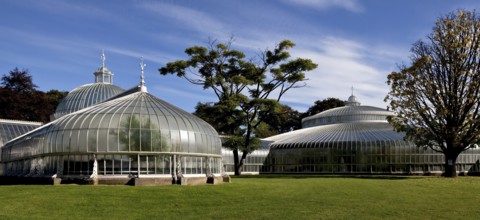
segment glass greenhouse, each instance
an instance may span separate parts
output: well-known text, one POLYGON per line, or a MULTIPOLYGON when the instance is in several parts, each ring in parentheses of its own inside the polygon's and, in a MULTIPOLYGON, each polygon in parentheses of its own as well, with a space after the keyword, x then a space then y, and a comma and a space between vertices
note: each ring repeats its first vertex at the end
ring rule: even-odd
MULTIPOLYGON (((110 98, 105 101, 63 116, 51 122, 18 137, 5 144, 1 149, 0 163, 4 166, 3 175, 21 177, 53 177, 65 179, 84 179, 104 183, 126 184, 134 179, 136 185, 181 183, 182 184, 195 184, 219 181, 223 181, 221 146, 221 141, 216 131, 206 122, 148 93, 143 81, 143 66, 142 68, 142 83, 129 90, 110 98)), ((90 89, 87 93, 98 93, 90 89)), ((94 97, 88 94, 84 97, 94 97)))
MULTIPOLYGON (((345 174, 349 173, 366 174, 439 174, 443 172, 445 160, 443 154, 427 149, 419 148, 409 142, 403 140, 405 134, 396 132, 387 122, 386 117, 394 113, 379 108, 368 106, 361 106, 352 94, 346 106, 328 110, 302 120, 302 129, 271 137, 263 140, 269 142, 270 151, 261 168, 261 173, 334 173, 345 174)), ((461 173, 478 172, 479 168, 480 154, 480 149, 472 149, 461 153, 457 161, 457 170, 461 173)))

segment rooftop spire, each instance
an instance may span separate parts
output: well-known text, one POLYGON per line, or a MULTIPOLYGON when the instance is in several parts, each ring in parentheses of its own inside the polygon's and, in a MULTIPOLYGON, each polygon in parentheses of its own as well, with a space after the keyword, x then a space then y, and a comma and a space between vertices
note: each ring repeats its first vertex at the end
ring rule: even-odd
POLYGON ((101 61, 101 65, 96 72, 94 72, 95 79, 95 83, 103 83, 112 84, 112 78, 113 74, 105 67, 105 54, 103 49, 102 48, 101 61))
POLYGON ((360 104, 361 103, 357 101, 356 98, 353 93, 354 92, 354 88, 352 85, 351 90, 351 96, 349 97, 347 102, 346 103, 347 106, 359 106, 360 104))
POLYGON ((102 49, 102 55, 101 56, 102 66, 100 67, 105 68, 105 62, 106 58, 104 53, 104 49, 102 49))
POLYGON ((140 67, 141 71, 141 75, 140 80, 141 78, 140 86, 139 86, 142 92, 147 92, 147 89, 145 85, 144 74, 144 70, 146 66, 145 62, 144 64, 143 55, 141 58, 140 67))

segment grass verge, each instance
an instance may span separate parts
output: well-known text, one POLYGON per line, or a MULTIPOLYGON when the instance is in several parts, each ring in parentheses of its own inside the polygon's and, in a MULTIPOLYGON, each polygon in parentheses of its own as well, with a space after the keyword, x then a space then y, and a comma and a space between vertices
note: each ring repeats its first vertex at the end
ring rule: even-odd
POLYGON ((46 185, 0 185, 1 204, 0 209, 0 219, 211 219, 477 219, 480 214, 479 203, 480 177, 460 177, 453 179, 438 177, 361 176, 325 176, 263 175, 259 176, 234 177, 231 184, 192 186, 153 186, 147 187, 67 185, 54 186, 46 185))

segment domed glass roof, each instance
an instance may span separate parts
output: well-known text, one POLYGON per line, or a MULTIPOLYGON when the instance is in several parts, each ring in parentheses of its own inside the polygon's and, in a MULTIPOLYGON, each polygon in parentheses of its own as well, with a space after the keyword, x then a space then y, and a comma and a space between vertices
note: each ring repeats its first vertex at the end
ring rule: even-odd
POLYGON ((178 108, 145 92, 133 92, 127 91, 127 95, 72 113, 52 123, 49 129, 52 148, 65 152, 85 151, 92 152, 144 151, 167 152, 175 152, 217 154, 221 154, 221 143, 217 133, 210 125, 197 117, 178 108))
POLYGON ((335 124, 342 123, 365 122, 382 122, 386 123, 388 115, 393 117, 394 113, 380 108, 369 106, 361 106, 359 101, 357 99, 353 94, 353 86, 352 88, 352 93, 346 102, 346 106, 332 109, 324 111, 312 116, 302 119, 302 127, 305 128, 323 125, 335 124))
POLYGON ((387 116, 391 116, 395 113, 379 108, 370 106, 344 106, 324 111, 312 116, 302 119, 302 127, 305 128, 322 125, 357 122, 366 121, 387 122, 387 116))
POLYGON ((79 110, 93 105, 106 100, 125 91, 121 88, 112 84, 112 78, 113 74, 104 66, 105 57, 102 51, 102 65, 94 74, 95 78, 95 83, 83 85, 73 90, 61 101, 57 107, 55 113, 51 117, 52 121, 65 115, 79 110))
POLYGON ((400 143, 404 144, 403 136, 405 134, 394 131, 392 127, 387 123, 377 122, 359 122, 355 123, 347 123, 326 125, 297 130, 295 131, 265 139, 267 141, 273 141, 270 148, 303 148, 301 147, 315 148, 331 146, 337 146, 347 142, 356 144, 362 142, 366 145, 390 145, 395 145, 395 143, 400 143))
POLYGON ((117 86, 111 84, 99 83, 93 83, 91 84, 83 85, 73 90, 61 101, 57 107, 56 111, 53 116, 53 119, 57 119, 64 115, 74 112, 93 105, 108 99, 121 93, 125 90, 117 86))
MULTIPOLYGON (((67 115, 48 124, 9 143, 9 145, 15 145, 17 141, 36 138, 36 136, 43 136, 42 141, 35 151, 47 153, 104 152, 144 152, 171 153, 175 152, 196 154, 221 155, 221 142, 216 130, 203 120, 145 92, 139 91, 135 93, 130 90, 125 92, 125 96, 117 96, 116 98, 67 115)), ((131 90, 140 90, 140 87, 136 87, 131 90)))
POLYGON ((396 142, 407 143, 403 140, 404 134, 394 131, 393 127, 388 124, 387 117, 395 114, 380 108, 369 106, 360 106, 356 98, 352 95, 347 102, 347 106, 331 109, 303 119, 302 122, 303 129, 298 130, 282 134, 265 139, 265 141, 274 142, 269 146, 272 148, 290 148, 305 147, 309 148, 324 147, 330 145, 335 146, 346 142, 365 143, 368 145, 379 145, 387 143, 392 146, 396 142))

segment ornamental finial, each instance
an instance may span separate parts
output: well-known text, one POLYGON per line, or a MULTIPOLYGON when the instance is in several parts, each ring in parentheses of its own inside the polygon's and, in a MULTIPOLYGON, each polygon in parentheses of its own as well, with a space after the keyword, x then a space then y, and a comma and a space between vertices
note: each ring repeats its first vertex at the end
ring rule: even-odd
POLYGON ((102 68, 106 67, 105 66, 105 62, 106 58, 104 53, 104 49, 102 49, 101 62, 102 60, 102 68))
POLYGON ((146 66, 145 62, 144 64, 143 55, 141 58, 140 69, 141 67, 141 85, 143 86, 145 84, 144 77, 144 69, 146 66))
POLYGON ((147 92, 146 86, 145 85, 144 74, 144 70, 146 66, 146 64, 144 62, 143 56, 141 56, 140 68, 141 70, 141 80, 140 85, 141 91, 146 92, 147 92))
POLYGON ((359 106, 360 104, 361 103, 357 101, 356 98, 353 93, 354 92, 354 88, 352 85, 351 89, 351 93, 352 92, 350 97, 349 97, 347 102, 346 103, 347 106, 359 106))

